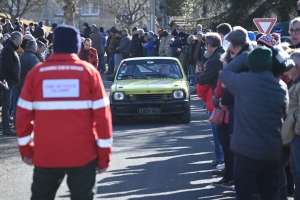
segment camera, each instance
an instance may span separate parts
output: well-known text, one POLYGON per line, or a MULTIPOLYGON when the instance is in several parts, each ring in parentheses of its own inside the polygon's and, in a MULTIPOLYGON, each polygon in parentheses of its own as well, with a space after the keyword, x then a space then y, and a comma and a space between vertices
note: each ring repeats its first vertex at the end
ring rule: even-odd
POLYGON ((288 53, 279 45, 276 45, 271 48, 273 56, 273 67, 272 71, 273 73, 276 77, 279 76, 288 71, 293 67, 295 66, 295 64, 288 53))

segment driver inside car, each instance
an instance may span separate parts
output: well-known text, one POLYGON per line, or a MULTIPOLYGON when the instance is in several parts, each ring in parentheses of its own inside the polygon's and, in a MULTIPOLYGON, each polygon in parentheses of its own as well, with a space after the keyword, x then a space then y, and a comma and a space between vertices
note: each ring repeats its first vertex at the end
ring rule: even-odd
POLYGON ((164 75, 174 78, 179 78, 178 74, 177 74, 170 70, 170 65, 164 64, 165 65, 161 65, 161 74, 164 75))

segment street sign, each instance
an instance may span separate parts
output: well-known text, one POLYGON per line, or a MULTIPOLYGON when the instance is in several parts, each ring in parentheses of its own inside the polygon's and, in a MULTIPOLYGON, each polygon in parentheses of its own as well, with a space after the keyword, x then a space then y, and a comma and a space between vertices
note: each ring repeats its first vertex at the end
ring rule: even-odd
POLYGON ((259 32, 263 33, 268 34, 270 33, 277 20, 277 18, 254 18, 253 21, 254 22, 256 26, 259 31, 259 32))

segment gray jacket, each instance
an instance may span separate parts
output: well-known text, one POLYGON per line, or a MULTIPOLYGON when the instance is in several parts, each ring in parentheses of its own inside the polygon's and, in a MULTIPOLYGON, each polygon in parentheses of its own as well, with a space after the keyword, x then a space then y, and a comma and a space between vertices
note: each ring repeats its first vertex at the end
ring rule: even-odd
POLYGON ((280 132, 283 120, 287 110, 289 100, 287 87, 285 83, 274 76, 271 72, 267 71, 259 73, 246 72, 240 73, 235 73, 233 69, 230 67, 231 61, 228 66, 221 71, 220 78, 229 90, 234 96, 235 107, 234 112, 234 124, 233 137, 231 143, 231 150, 237 153, 250 158, 258 160, 265 160, 274 161, 279 160, 281 151, 282 143, 281 133, 280 132))
POLYGON ((20 84, 23 85, 25 78, 28 73, 34 66, 40 62, 36 55, 32 52, 29 50, 25 49, 25 50, 21 57, 20 58, 21 67, 20 80, 20 84))
POLYGON ((104 51, 103 42, 102 42, 104 37, 100 31, 97 27, 94 27, 92 30, 92 34, 91 32, 90 37, 92 41, 92 47, 96 49, 98 54, 104 54, 104 51))
POLYGON ((120 46, 116 48, 118 49, 117 50, 123 53, 130 53, 130 46, 131 38, 128 34, 124 34, 126 35, 123 35, 120 42, 120 46))

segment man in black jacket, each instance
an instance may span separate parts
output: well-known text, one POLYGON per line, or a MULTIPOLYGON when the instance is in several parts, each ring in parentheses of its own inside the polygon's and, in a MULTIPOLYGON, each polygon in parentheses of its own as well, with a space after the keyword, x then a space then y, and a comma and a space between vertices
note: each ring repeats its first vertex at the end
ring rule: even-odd
POLYGON ((133 27, 132 30, 132 39, 130 45, 130 57, 136 57, 137 50, 138 48, 139 38, 138 31, 137 27, 133 27))
POLYGON ((13 27, 14 25, 14 30, 12 31, 20 31, 18 32, 22 33, 22 27, 20 26, 20 22, 16 21, 15 20, 13 27))
MULTIPOLYGON (((13 135, 17 134, 10 128, 10 108, 11 108, 14 91, 15 86, 19 84, 20 82, 20 61, 18 55, 16 51, 20 46, 22 42, 22 35, 20 32, 16 31, 11 34, 11 37, 9 43, 3 48, 2 53, 2 58, 1 77, 1 81, 6 80, 8 84, 9 88, 9 89, 4 91, 3 93, 2 102, 2 121, 3 135, 13 135)), ((16 106, 17 105, 14 105, 14 111, 16 106)))
MULTIPOLYGON (((14 100, 14 105, 17 105, 17 103, 21 90, 27 74, 34 66, 40 62, 36 55, 35 54, 37 51, 37 43, 34 41, 28 41, 26 44, 26 48, 24 52, 20 58, 21 69, 20 76, 20 84, 16 86, 15 85, 14 100)), ((14 112, 14 120, 15 118, 14 124, 16 121, 16 112, 14 112)))
MULTIPOLYGON (((220 60, 221 55, 225 52, 225 51, 221 44, 221 37, 216 33, 207 33, 206 38, 205 43, 206 41, 207 50, 209 54, 209 58, 202 69, 198 69, 198 67, 196 67, 196 82, 200 85, 205 85, 209 84, 212 90, 213 93, 217 85, 219 71, 223 68, 223 64, 220 60)), ((212 123, 211 123, 213 134, 214 144, 215 150, 216 162, 212 162, 213 165, 222 163, 224 160, 224 153, 220 143, 218 135, 220 134, 220 132, 216 124, 212 123)))
POLYGON ((46 32, 44 28, 43 29, 44 23, 45 22, 41 21, 38 23, 38 27, 34 30, 34 32, 33 36, 36 38, 46 38, 46 32))
POLYGON ((88 38, 90 38, 91 30, 91 28, 87 22, 84 22, 82 26, 83 26, 84 30, 83 34, 81 34, 81 37, 88 38))

